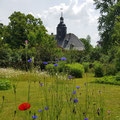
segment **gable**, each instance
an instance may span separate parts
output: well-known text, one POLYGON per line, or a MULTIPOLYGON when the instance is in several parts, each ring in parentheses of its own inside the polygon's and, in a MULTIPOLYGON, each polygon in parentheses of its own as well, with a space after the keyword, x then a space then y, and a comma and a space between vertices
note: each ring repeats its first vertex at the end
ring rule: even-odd
POLYGON ((62 47, 65 49, 73 49, 80 50, 84 50, 84 44, 79 40, 77 36, 71 33, 70 33, 66 35, 62 43, 62 47))

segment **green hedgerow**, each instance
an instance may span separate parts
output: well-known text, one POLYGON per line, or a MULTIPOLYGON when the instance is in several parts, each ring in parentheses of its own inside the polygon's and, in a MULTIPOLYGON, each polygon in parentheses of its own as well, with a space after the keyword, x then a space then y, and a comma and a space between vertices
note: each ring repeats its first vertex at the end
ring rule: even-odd
POLYGON ((99 62, 95 62, 94 65, 95 78, 96 77, 103 77, 104 75, 103 65, 99 62))
POLYGON ((107 84, 116 85, 120 85, 120 76, 105 76, 101 78, 97 78, 95 81, 96 83, 107 84))
POLYGON ((54 74, 57 70, 55 66, 53 65, 55 64, 47 64, 45 67, 46 70, 50 73, 54 74))
POLYGON ((88 72, 89 68, 89 62, 83 62, 82 64, 84 67, 85 72, 88 72))
POLYGON ((82 77, 84 72, 84 68, 83 65, 82 65, 78 63, 74 63, 70 64, 66 64, 66 66, 65 64, 66 70, 68 73, 69 74, 76 77, 77 78, 81 78, 82 77))

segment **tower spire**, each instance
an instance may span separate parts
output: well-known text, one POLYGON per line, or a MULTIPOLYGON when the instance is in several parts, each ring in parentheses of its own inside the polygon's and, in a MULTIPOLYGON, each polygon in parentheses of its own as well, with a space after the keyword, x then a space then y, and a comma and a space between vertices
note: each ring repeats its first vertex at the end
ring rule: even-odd
POLYGON ((61 12, 61 17, 63 17, 63 8, 60 8, 61 12))
POLYGON ((63 8, 60 9, 61 11, 60 23, 64 23, 63 13, 62 9, 63 11, 63 8))

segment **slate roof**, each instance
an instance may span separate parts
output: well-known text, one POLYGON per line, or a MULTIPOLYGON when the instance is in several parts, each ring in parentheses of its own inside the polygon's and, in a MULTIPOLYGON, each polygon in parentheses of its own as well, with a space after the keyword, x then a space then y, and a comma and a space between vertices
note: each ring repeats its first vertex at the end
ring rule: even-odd
POLYGON ((62 14, 61 12, 60 22, 57 27, 57 34, 55 38, 57 41, 57 46, 64 49, 68 50, 72 49, 77 50, 84 50, 84 44, 79 40, 77 36, 72 33, 67 34, 67 28, 65 24, 64 23, 64 17, 63 19, 62 14))
POLYGON ((82 42, 79 40, 77 36, 72 33, 68 33, 70 34, 66 34, 65 38, 62 40, 57 40, 57 44, 58 46, 63 48, 64 49, 68 50, 72 49, 77 50, 84 50, 84 46, 82 42))

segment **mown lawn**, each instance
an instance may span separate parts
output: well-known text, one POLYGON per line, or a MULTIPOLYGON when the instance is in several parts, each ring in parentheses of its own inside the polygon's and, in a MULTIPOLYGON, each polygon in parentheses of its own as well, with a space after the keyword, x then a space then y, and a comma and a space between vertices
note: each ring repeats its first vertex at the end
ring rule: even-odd
POLYGON ((45 73, 28 73, 9 69, 5 70, 6 69, 0 69, 0 78, 4 79, 5 78, 11 80, 11 84, 16 86, 16 95, 14 91, 15 89, 12 87, 11 89, 4 91, 0 91, 0 120, 33 120, 32 116, 35 114, 36 115, 38 120, 83 120, 88 117, 88 120, 120 120, 120 87, 116 85, 110 85, 102 84, 90 83, 90 82, 95 80, 94 75, 89 73, 85 74, 83 78, 77 79, 67 79, 67 76, 49 76, 45 73), (31 108, 25 111, 19 111, 18 106, 25 102, 26 102, 30 103, 31 107, 31 108), (78 99, 78 103, 74 103, 73 101, 74 99, 78 99), (76 86, 80 86, 80 89, 77 89, 76 86), (46 107, 50 108, 47 110, 45 110, 45 106, 46 107), (38 112, 38 110, 41 110, 42 108, 42 112, 38 112), (71 93, 76 90, 76 93, 71 93), (3 97, 4 95, 4 99, 3 101, 3 97))

